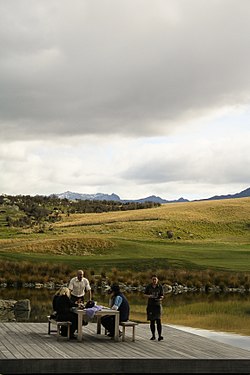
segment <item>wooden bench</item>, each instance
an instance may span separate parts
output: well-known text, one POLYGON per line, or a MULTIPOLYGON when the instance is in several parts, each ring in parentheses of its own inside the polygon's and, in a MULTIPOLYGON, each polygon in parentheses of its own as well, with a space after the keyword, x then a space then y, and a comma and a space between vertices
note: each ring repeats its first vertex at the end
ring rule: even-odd
POLYGON ((136 322, 130 321, 126 321, 124 322, 120 322, 119 324, 122 328, 122 341, 125 341, 125 333, 126 327, 132 327, 132 340, 134 343, 135 339, 135 328, 137 324, 138 326, 138 323, 136 322))
POLYGON ((48 334, 50 334, 52 332, 56 332, 57 334, 57 340, 59 339, 60 335, 60 329, 62 326, 66 326, 67 328, 67 339, 70 340, 70 327, 72 323, 69 321, 57 321, 49 316, 47 316, 48 320, 48 334), (51 324, 53 324, 57 326, 57 329, 55 330, 51 329, 51 324))

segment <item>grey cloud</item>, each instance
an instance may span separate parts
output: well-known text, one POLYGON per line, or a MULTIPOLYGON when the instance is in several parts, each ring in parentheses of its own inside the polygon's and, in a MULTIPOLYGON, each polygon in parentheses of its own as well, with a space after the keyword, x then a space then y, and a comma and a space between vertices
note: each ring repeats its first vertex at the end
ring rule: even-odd
POLYGON ((42 138, 86 134, 121 134, 133 136, 167 134, 190 118, 200 116, 205 111, 227 105, 244 103, 249 99, 250 85, 250 22, 250 1, 241 0, 241 4, 234 0, 222 0, 218 2, 198 0, 182 1, 143 1, 139 0, 113 1, 74 1, 74 5, 65 0, 37 2, 0 1, 1 13, 0 39, 3 45, 0 60, 0 82, 1 88, 0 111, 0 130, 2 139, 42 138))
POLYGON ((237 183, 239 182, 249 184, 249 174, 243 166, 240 170, 237 165, 236 173, 232 173, 232 169, 229 167, 226 168, 222 165, 215 168, 211 165, 209 169, 204 167, 202 171, 202 164, 198 169, 194 167, 192 163, 179 162, 173 163, 163 162, 157 165, 147 165, 131 168, 121 175, 127 181, 136 181, 140 184, 157 184, 173 182, 179 183, 183 182, 187 183, 200 184, 198 183, 215 184, 237 183))
POLYGON ((246 140, 241 142, 241 147, 238 145, 228 145, 225 137, 225 144, 219 142, 214 144, 202 145, 190 145, 183 150, 177 148, 164 153, 161 149, 158 156, 150 156, 150 150, 148 155, 144 155, 143 161, 134 160, 133 164, 119 175, 127 181, 135 181, 139 184, 154 184, 179 183, 184 182, 190 184, 208 184, 206 185, 235 184, 240 183, 249 184, 249 173, 250 159, 248 150, 249 148, 249 142, 246 140))

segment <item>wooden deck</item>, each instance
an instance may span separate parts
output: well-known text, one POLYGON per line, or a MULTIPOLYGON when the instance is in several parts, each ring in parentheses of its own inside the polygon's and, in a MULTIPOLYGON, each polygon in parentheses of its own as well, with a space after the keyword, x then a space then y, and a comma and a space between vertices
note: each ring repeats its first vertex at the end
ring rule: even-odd
POLYGON ((9 322, 0 324, 0 374, 59 374, 110 373, 114 374, 143 373, 233 373, 237 374, 250 373, 250 351, 237 348, 173 328, 164 325, 163 330, 164 340, 160 342, 156 341, 150 341, 150 332, 148 324, 141 324, 136 327, 136 341, 132 343, 129 331, 125 342, 116 342, 104 335, 103 331, 101 335, 96 335, 96 323, 90 323, 83 328, 84 339, 81 343, 76 340, 68 341, 61 337, 57 342, 55 334, 47 335, 47 323, 21 323, 9 322))

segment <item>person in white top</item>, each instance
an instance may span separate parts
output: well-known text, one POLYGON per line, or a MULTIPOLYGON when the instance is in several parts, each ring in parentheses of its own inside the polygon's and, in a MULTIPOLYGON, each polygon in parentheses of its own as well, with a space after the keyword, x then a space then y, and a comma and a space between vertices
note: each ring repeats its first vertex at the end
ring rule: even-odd
POLYGON ((71 298, 72 302, 77 303, 83 303, 85 294, 88 293, 89 300, 91 300, 91 296, 92 297, 90 284, 88 279, 84 277, 84 271, 82 270, 78 270, 77 272, 77 276, 72 278, 69 283, 68 287, 71 293, 71 298))

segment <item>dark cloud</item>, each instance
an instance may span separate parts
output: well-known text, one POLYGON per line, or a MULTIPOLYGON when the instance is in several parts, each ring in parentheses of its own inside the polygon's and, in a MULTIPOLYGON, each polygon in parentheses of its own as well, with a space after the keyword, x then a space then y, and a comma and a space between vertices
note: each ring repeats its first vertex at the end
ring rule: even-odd
POLYGON ((226 105, 245 103, 248 99, 250 87, 250 22, 250 1, 241 0, 241 4, 232 0, 225 0, 209 2, 201 0, 179 1, 118 1, 75 1, 73 6, 67 0, 38 2, 22 1, 0 2, 1 16, 0 39, 1 43, 0 74, 1 93, 0 108, 0 125, 2 138, 34 138, 88 134, 120 134, 132 136, 168 134, 176 127, 183 125, 185 121, 226 105))
POLYGON ((231 0, 118 0, 41 0, 0 0, 0 88, 0 171, 1 175, 0 188, 3 192, 30 194, 60 192, 67 190, 89 193, 98 192, 116 193, 126 198, 157 194, 167 198, 178 198, 178 194, 185 195, 211 195, 236 192, 249 181, 249 122, 250 70, 250 2, 231 0))

